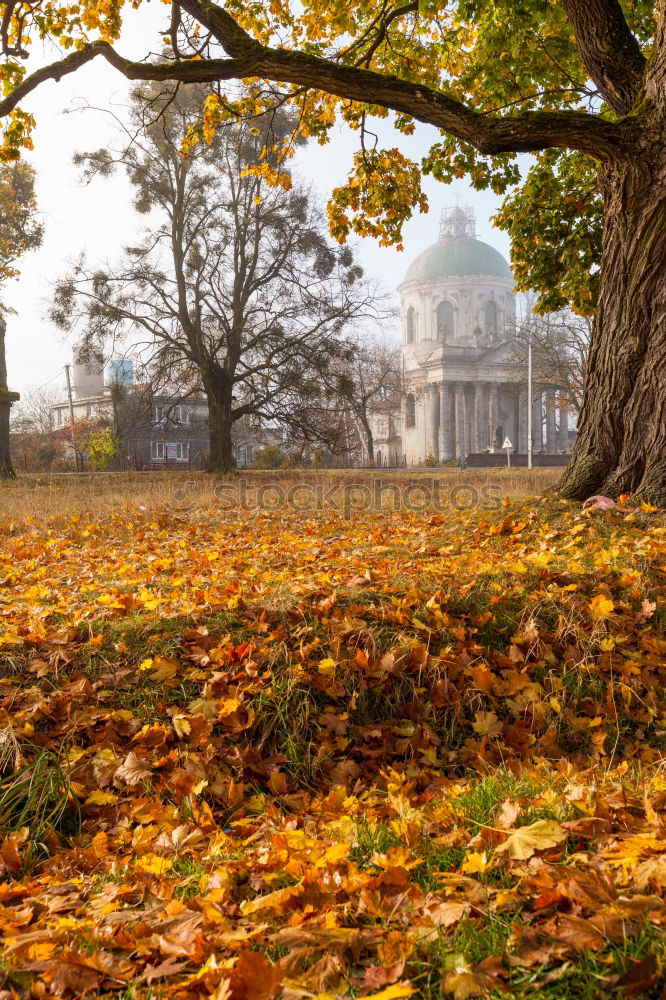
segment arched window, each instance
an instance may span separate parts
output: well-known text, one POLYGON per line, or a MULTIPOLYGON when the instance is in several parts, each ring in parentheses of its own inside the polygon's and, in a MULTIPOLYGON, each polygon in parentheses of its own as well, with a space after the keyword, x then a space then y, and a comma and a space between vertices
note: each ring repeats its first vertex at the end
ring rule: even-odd
POLYGON ((407 343, 412 343, 415 339, 416 317, 414 306, 410 306, 407 311, 406 317, 407 331, 407 343))
POLYGON ((406 427, 414 427, 416 424, 416 403, 415 396, 411 393, 407 395, 406 402, 406 427))
POLYGON ((437 340, 442 341, 447 341, 451 340, 454 334, 454 308, 451 302, 445 300, 439 303, 437 310, 437 340))
POLYGON ((485 321, 484 326, 486 335, 490 335, 492 333, 497 333, 497 316, 498 312, 496 303, 492 300, 486 303, 484 313, 485 321))

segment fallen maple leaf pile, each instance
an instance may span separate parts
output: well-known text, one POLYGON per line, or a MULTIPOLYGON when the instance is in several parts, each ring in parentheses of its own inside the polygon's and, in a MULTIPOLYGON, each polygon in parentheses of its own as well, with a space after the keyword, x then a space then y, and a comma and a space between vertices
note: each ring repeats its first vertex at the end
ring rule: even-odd
POLYGON ((0 575, 0 927, 3 938, 0 998, 99 995, 229 1000, 324 997, 607 996, 659 996, 666 979, 666 688, 666 518, 653 510, 590 509, 554 502, 532 507, 507 503, 499 513, 456 511, 429 516, 407 511, 357 511, 352 517, 238 510, 179 513, 119 509, 101 524, 76 516, 4 525, 0 575))

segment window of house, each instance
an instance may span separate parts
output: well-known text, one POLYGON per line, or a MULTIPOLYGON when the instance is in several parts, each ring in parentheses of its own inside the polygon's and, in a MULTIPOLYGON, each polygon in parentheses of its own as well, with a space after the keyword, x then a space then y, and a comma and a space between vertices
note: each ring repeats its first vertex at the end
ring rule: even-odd
POLYGON ((63 422, 63 412, 65 412, 61 409, 57 409, 57 424, 58 426, 62 426, 63 422))
POLYGON ((190 422, 190 407, 181 404, 174 407, 173 416, 174 421, 184 424, 190 422))
POLYGON ((187 461, 189 457, 189 446, 188 442, 177 442, 176 445, 176 459, 180 461, 187 461))
POLYGON ((451 302, 447 301, 441 301, 437 308, 437 339, 440 341, 446 341, 452 339, 454 332, 454 308, 451 302))
POLYGON ((164 406, 156 405, 155 410, 155 422, 162 423, 164 419, 164 406))
POLYGON ((414 307, 410 306, 406 313, 407 336, 407 342, 411 343, 415 340, 416 317, 414 307))
POLYGON ((165 449, 165 442, 161 441, 151 441, 151 458, 154 460, 164 460, 166 452, 165 449))
POLYGON ((406 423, 407 427, 414 427, 416 424, 416 405, 415 396, 411 393, 407 395, 406 402, 406 423))
POLYGON ((484 312, 485 322, 485 332, 487 335, 497 332, 497 306, 495 302, 491 301, 486 303, 484 312))
POLYGON ((86 417, 90 418, 93 414, 93 407, 91 404, 87 404, 86 407, 86 417))

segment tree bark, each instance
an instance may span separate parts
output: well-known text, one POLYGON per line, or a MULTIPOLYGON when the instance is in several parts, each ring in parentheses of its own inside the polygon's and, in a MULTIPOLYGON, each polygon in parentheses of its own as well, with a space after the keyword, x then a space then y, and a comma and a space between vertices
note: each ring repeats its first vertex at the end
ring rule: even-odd
POLYGON ((374 450, 374 442, 372 430, 366 411, 363 409, 359 414, 359 420, 366 450, 366 461, 369 466, 374 466, 375 459, 374 450))
POLYGON ((12 402, 18 398, 18 394, 8 392, 7 377, 5 340, 6 328, 6 320, 0 315, 0 479, 11 479, 16 478, 11 459, 10 450, 10 411, 12 402))
POLYGON ((4 394, 2 389, 0 389, 0 479, 14 479, 16 476, 12 463, 10 453, 10 440, 9 436, 10 420, 9 422, 11 402, 7 399, 3 398, 4 394))
POLYGON ((234 470, 235 466, 233 455, 232 429, 233 425, 233 399, 231 390, 218 375, 212 374, 204 377, 204 388, 208 402, 209 455, 207 466, 208 472, 221 474, 228 473, 234 470))
POLYGON ((584 401, 579 420, 579 433, 571 463, 562 482, 562 494, 569 499, 583 499, 595 493, 616 496, 622 493, 635 493, 638 500, 666 507, 666 152, 663 148, 662 132, 655 130, 631 160, 619 160, 603 166, 600 177, 605 209, 605 225, 600 294, 591 344, 584 401))

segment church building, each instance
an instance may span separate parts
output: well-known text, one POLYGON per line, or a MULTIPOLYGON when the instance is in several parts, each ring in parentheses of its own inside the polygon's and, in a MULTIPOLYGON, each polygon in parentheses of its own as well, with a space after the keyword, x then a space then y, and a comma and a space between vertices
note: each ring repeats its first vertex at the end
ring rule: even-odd
MULTIPOLYGON (((454 207, 443 213, 439 240, 419 255, 409 267, 398 290, 401 297, 403 389, 400 412, 400 441, 379 437, 376 448, 379 464, 400 452, 404 465, 447 462, 474 453, 499 451, 508 437, 516 453, 527 454, 527 374, 517 362, 514 345, 516 326, 516 300, 513 276, 508 262, 496 249, 476 238, 474 216, 470 208, 454 207)), ((553 387, 533 386, 532 451, 553 455, 568 449, 568 417, 566 403, 553 387)))

